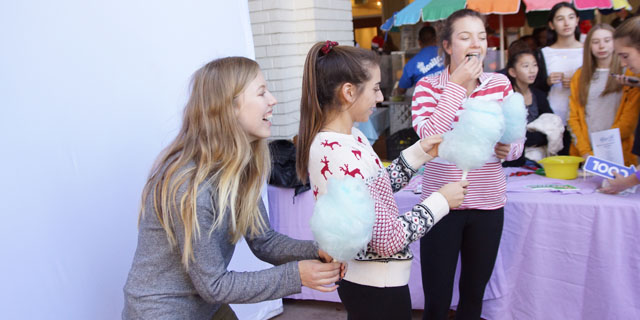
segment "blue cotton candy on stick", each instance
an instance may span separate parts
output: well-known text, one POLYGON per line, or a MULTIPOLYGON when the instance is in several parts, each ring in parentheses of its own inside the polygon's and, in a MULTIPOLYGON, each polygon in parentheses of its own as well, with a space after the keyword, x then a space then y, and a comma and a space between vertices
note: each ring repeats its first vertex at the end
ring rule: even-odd
POLYGON ((490 158, 494 153, 494 148, 499 139, 502 137, 505 125, 501 106, 496 101, 485 101, 477 99, 468 99, 463 105, 463 111, 459 117, 459 121, 453 124, 453 129, 443 134, 443 140, 438 149, 438 156, 454 164, 463 171, 462 181, 466 178, 468 171, 482 167, 490 158))
POLYGON ((524 101, 524 97, 519 93, 515 93, 503 100, 502 107, 505 120, 505 131, 500 141, 501 143, 508 144, 513 143, 525 137, 526 133, 527 117, 528 112, 524 101))
POLYGON ((337 261, 347 261, 354 258, 361 250, 366 249, 367 245, 371 240, 375 218, 374 202, 371 197, 368 189, 363 180, 349 177, 339 179, 329 178, 327 186, 327 192, 319 197, 315 205, 313 215, 310 222, 312 232, 321 249, 325 251, 337 261))

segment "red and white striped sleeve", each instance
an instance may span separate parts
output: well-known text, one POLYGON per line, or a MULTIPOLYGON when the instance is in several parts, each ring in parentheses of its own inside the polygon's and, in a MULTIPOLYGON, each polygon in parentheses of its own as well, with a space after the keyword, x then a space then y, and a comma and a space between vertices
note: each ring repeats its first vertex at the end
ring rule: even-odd
POLYGON ((412 104, 412 123, 415 130, 422 139, 435 134, 442 134, 450 130, 453 122, 456 120, 456 114, 460 107, 466 95, 466 89, 458 84, 449 81, 443 89, 439 84, 440 76, 424 77, 416 86, 413 97, 412 104))

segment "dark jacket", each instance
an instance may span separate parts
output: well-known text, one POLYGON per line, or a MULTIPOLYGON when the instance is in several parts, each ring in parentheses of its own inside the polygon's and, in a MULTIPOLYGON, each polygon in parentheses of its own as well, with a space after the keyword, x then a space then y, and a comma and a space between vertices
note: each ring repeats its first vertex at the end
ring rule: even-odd
MULTIPOLYGON (((532 95, 537 102, 538 112, 538 116, 544 113, 553 113, 548 102, 546 93, 531 86, 530 88, 532 95)), ((540 132, 526 131, 526 140, 524 145, 526 151, 526 147, 535 146, 544 146, 548 143, 546 135, 540 132)), ((515 167, 524 166, 526 159, 523 152, 521 157, 515 160, 502 162, 503 167, 515 167)))

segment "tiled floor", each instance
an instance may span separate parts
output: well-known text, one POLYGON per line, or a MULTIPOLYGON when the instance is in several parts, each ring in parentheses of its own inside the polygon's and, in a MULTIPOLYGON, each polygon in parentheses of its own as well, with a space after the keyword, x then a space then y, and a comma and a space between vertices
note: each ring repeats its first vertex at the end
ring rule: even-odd
MULTIPOLYGON (((346 312, 342 304, 330 302, 309 300, 303 300, 283 299, 284 311, 282 314, 271 319, 276 320, 318 320, 331 319, 346 320, 347 318, 346 312)), ((422 316, 422 310, 413 310, 413 320, 419 320, 422 316)))

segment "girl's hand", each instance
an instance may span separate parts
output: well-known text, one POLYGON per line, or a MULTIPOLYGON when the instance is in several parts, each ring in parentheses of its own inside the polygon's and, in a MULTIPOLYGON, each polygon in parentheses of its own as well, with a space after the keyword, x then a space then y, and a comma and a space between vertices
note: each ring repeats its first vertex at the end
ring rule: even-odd
POLYGON ((614 172, 615 179, 611 180, 604 180, 608 183, 597 191, 604 193, 609 194, 616 194, 624 190, 632 187, 640 183, 635 174, 625 177, 616 172, 614 172))
MULTIPOLYGON (((327 263, 333 262, 335 261, 332 256, 331 257, 328 253, 321 249, 318 250, 319 257, 322 262, 327 263)), ((340 270, 340 279, 344 278, 347 268, 347 264, 345 263, 341 263, 340 270)))
POLYGON ((319 259, 323 262, 328 263, 333 261, 332 255, 331 257, 328 253, 321 249, 318 250, 319 259))
POLYGON ((564 73, 562 72, 551 72, 547 78, 547 83, 549 86, 553 86, 554 84, 562 82, 564 75, 564 73))
POLYGON ((495 147, 494 149, 496 156, 500 159, 505 159, 509 153, 511 149, 511 145, 509 144, 505 144, 498 142, 495 147))
POLYGON ((466 179, 461 181, 453 182, 446 184, 437 191, 444 196, 447 201, 450 208, 455 208, 460 206, 463 202, 464 198, 468 191, 467 187, 469 183, 466 179))
POLYGON ((420 140, 420 144, 424 152, 428 154, 434 158, 437 157, 438 153, 438 146, 442 141, 442 135, 437 134, 439 135, 436 135, 430 136, 420 140))
POLYGON ((627 76, 620 74, 611 74, 611 75, 616 81, 622 85, 627 86, 636 87, 640 87, 640 78, 632 76, 627 76))
POLYGON ((570 86, 572 75, 569 75, 563 74, 562 79, 562 84, 563 88, 570 88, 570 86))
POLYGON ((347 268, 348 264, 343 262, 342 264, 341 262, 340 273, 340 279, 343 279, 345 277, 347 270, 347 268))
POLYGON ((450 77, 450 81, 460 85, 463 85, 468 82, 479 78, 483 71, 483 67, 482 63, 478 57, 473 56, 469 56, 453 71, 450 77))
POLYGON ((334 291, 338 286, 334 284, 340 279, 340 274, 344 267, 343 267, 341 263, 335 262, 327 263, 323 263, 317 260, 304 260, 298 262, 299 273, 302 285, 322 292, 329 292, 334 291))

